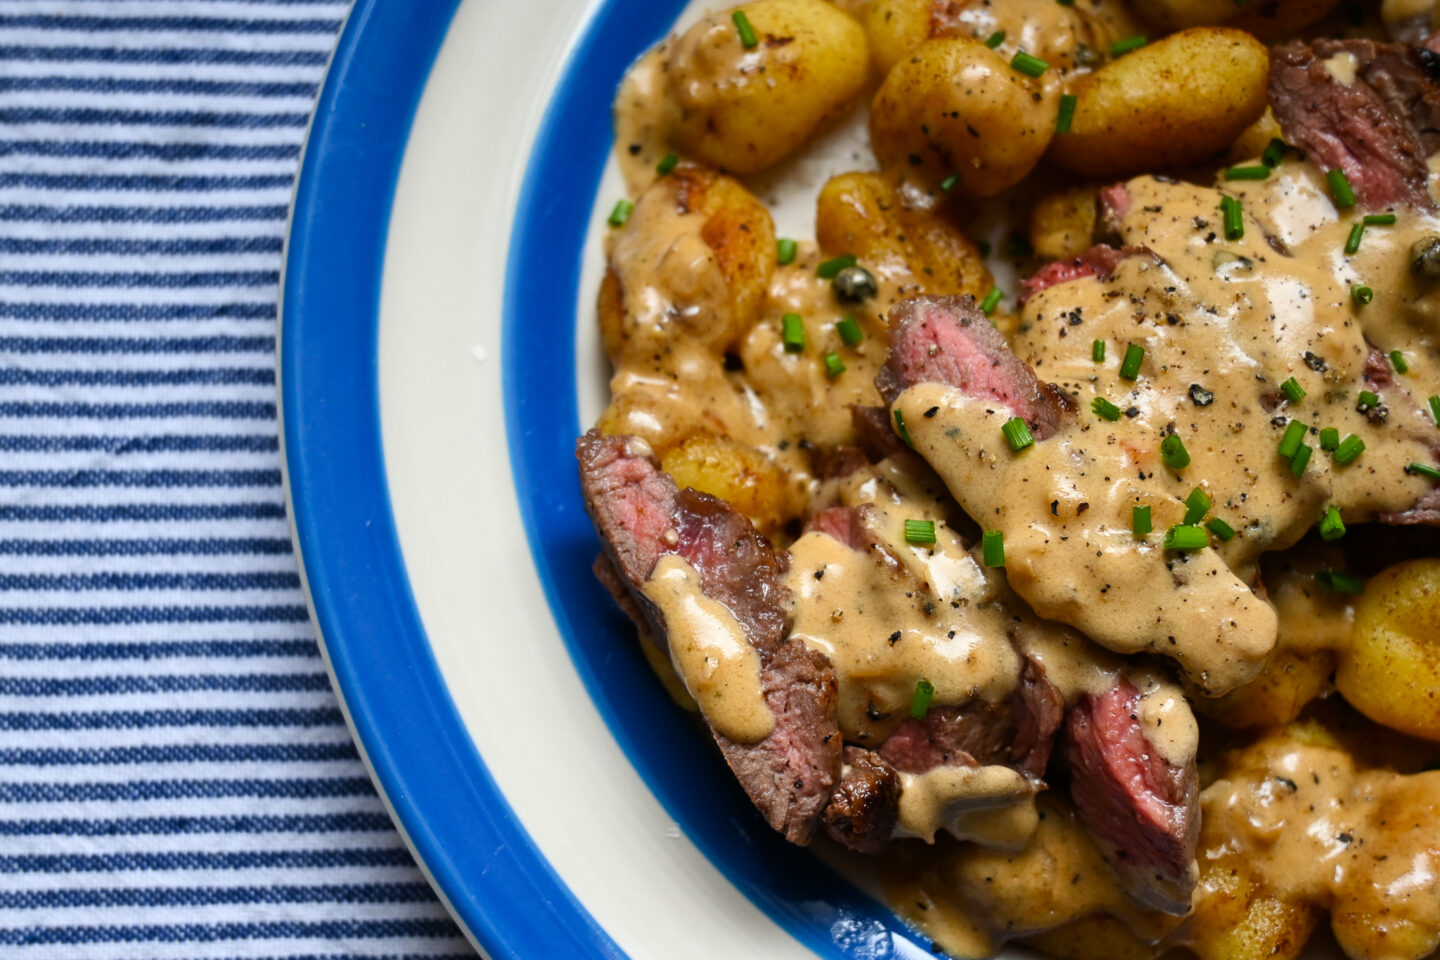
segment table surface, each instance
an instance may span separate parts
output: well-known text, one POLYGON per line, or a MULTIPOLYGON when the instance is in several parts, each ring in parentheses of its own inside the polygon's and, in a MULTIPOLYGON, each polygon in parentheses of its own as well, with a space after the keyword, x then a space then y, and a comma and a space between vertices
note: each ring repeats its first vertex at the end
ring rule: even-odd
POLYGON ((23 958, 473 957, 411 859, 361 765, 327 680, 300 588, 281 489, 275 395, 276 303, 287 210, 307 121, 348 5, 339 0, 0 0, 0 798, 0 955, 23 958))

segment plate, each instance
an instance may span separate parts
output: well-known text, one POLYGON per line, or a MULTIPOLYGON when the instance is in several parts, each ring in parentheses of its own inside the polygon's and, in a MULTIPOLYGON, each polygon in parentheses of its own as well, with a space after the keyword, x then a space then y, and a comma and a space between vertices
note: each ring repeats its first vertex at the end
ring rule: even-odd
POLYGON ((572 445, 605 384, 592 322, 598 224, 619 186, 603 176, 611 147, 609 101, 625 67, 684 13, 676 0, 530 0, 523 7, 480 0, 356 1, 321 95, 298 183, 282 290, 280 388, 286 485, 302 574, 336 689, 371 773, 418 860, 469 937, 493 957, 929 957, 929 946, 876 901, 764 826, 705 739, 655 682, 624 619, 589 572, 598 544, 580 503, 572 445))

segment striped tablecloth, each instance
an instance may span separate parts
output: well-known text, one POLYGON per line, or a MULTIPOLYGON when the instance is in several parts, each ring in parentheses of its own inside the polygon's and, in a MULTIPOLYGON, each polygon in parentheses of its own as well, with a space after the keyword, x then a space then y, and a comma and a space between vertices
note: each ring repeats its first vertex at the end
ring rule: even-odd
POLYGON ((327 681, 300 591, 280 483, 275 390, 276 297, 286 213, 308 117, 347 6, 330 0, 0 0, 0 799, 0 957, 191 958, 472 956, 402 845, 360 764, 327 681))

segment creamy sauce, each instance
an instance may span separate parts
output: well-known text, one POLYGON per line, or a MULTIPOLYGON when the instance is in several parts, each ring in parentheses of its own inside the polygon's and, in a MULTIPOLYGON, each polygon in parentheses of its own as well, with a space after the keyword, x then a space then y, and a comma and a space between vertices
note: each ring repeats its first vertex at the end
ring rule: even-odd
POLYGON ((752 743, 765 739, 775 729, 775 718, 765 701, 760 674, 760 659, 739 623, 725 606, 702 593, 697 573, 689 563, 674 553, 663 556, 644 585, 644 595, 660 610, 666 624, 671 659, 679 676, 712 728, 738 743, 752 743))
POLYGON ((1003 766, 994 765, 982 767, 940 766, 919 774, 902 772, 897 837, 916 837, 933 843, 935 834, 942 827, 958 840, 968 840, 992 849, 1023 849, 1038 824, 1038 815, 1031 801, 1037 793, 1037 786, 1022 774, 1003 766))

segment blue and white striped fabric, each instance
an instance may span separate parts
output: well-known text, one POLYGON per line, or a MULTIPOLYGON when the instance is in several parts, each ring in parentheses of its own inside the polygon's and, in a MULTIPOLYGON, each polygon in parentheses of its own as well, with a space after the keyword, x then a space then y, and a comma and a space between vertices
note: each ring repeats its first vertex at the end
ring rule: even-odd
POLYGON ((327 681, 300 591, 280 484, 275 388, 276 299, 287 210, 306 124, 347 4, 327 0, 0 0, 0 957, 296 958, 473 956, 403 848, 358 759, 327 681))

